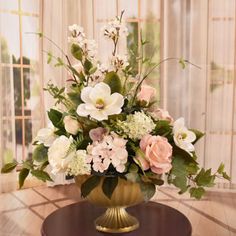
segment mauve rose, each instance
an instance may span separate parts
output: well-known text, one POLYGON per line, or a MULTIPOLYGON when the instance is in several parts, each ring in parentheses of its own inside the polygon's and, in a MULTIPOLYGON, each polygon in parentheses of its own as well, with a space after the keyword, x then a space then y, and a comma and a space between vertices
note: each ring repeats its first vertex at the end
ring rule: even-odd
POLYGON ((153 97, 155 96, 156 92, 155 88, 152 87, 145 84, 143 84, 141 85, 141 89, 140 91, 137 95, 138 100, 142 101, 146 101, 148 104, 152 98, 153 97))
MULTIPOLYGON (((146 169, 147 169, 147 161, 149 165, 149 166, 154 173, 161 174, 168 172, 172 168, 171 161, 172 151, 172 147, 168 142, 168 140, 164 137, 158 136, 154 136, 147 134, 142 138, 140 142, 140 146, 141 150, 145 153, 146 162, 143 160, 141 161, 140 162, 142 166, 146 169)), ((140 160, 140 156, 139 159, 140 160)))
POLYGON ((150 112, 149 113, 154 119, 159 120, 166 120, 170 122, 171 123, 173 123, 174 120, 173 119, 170 115, 168 111, 160 108, 156 108, 158 109, 153 110, 150 112))
POLYGON ((93 142, 94 141, 100 141, 104 138, 103 137, 106 133, 107 132, 105 128, 99 127, 98 128, 92 129, 89 131, 89 135, 93 142))

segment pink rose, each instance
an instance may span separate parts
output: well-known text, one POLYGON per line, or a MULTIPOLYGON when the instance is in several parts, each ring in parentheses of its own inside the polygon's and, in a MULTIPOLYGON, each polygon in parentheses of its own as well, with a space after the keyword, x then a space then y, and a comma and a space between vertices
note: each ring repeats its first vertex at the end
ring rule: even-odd
POLYGON ((171 123, 173 123, 174 120, 173 119, 170 115, 169 112, 163 109, 158 108, 156 109, 151 112, 148 113, 155 119, 160 120, 166 120, 170 122, 171 123))
POLYGON ((155 96, 156 92, 156 90, 152 87, 145 84, 143 84, 142 83, 141 88, 140 92, 137 95, 138 100, 142 101, 146 101, 148 103, 150 102, 151 98, 155 96))
POLYGON ((106 129, 101 127, 97 127, 99 128, 92 129, 89 131, 89 135, 93 142, 94 141, 101 141, 106 133, 106 129))
POLYGON ((161 174, 168 172, 172 168, 171 161, 172 151, 172 147, 168 142, 168 140, 164 137, 158 136, 154 136, 147 134, 142 138, 140 142, 140 146, 141 150, 145 153, 145 156, 146 160, 142 160, 139 156, 138 159, 145 171, 146 170, 147 170, 148 165, 146 164, 149 164, 149 166, 154 173, 161 174))

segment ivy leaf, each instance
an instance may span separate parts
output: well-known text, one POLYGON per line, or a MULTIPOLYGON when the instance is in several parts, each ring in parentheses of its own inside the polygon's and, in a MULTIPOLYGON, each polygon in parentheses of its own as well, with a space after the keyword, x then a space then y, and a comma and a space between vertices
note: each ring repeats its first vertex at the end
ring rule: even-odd
POLYGON ((205 189, 201 187, 197 187, 196 189, 196 187, 192 187, 191 189, 190 187, 189 193, 190 191, 190 196, 195 198, 199 200, 200 198, 201 200, 201 198, 204 194, 205 193, 205 189))
POLYGON ((35 177, 38 179, 44 181, 42 182, 51 181, 53 182, 53 181, 47 172, 46 172, 42 170, 31 170, 31 171, 30 173, 35 177))
POLYGON ((218 168, 217 172, 220 174, 224 174, 223 173, 225 166, 222 162, 218 168))
POLYGON ((111 198, 113 193, 118 183, 118 178, 117 176, 115 177, 106 177, 103 182, 102 187, 103 192, 110 200, 111 198))
POLYGON ((24 168, 20 171, 19 176, 19 188, 23 188, 22 187, 24 184, 25 180, 27 177, 29 173, 29 169, 25 168, 24 168))
POLYGON ((211 175, 211 169, 205 170, 203 167, 201 170, 195 178, 195 180, 198 186, 203 186, 210 187, 214 186, 215 175, 211 175))
POLYGON ((64 129, 63 123, 62 125, 62 120, 63 114, 60 112, 54 109, 50 109, 47 113, 48 113, 48 116, 50 120, 55 127, 59 128, 59 129, 63 127, 64 129))
POLYGON ((182 193, 181 194, 187 191, 188 189, 187 180, 186 176, 178 176, 173 180, 173 184, 180 189, 180 192, 178 193, 182 193))
POLYGON ((1 171, 1 173, 8 173, 12 171, 14 168, 15 170, 15 166, 16 167, 18 163, 15 161, 13 161, 13 162, 5 164, 2 168, 1 171))
POLYGON ((139 183, 141 191, 143 195, 144 200, 147 201, 148 201, 154 196, 156 189, 155 185, 151 183, 147 182, 141 182, 139 183))
POLYGON ((82 59, 82 49, 78 46, 80 45, 74 44, 72 44, 71 48, 71 52, 72 54, 76 59, 81 61, 82 59))
POLYGON ((85 198, 86 197, 90 194, 91 191, 99 185, 100 181, 100 177, 98 176, 94 176, 96 175, 92 176, 85 181, 81 186, 81 196, 85 198))
POLYGON ((41 144, 37 146, 34 151, 32 156, 33 160, 34 160, 38 162, 44 162, 48 160, 48 148, 47 148, 42 144, 41 144))
POLYGON ((111 89, 111 93, 116 93, 114 92, 121 93, 122 88, 121 81, 118 75, 114 71, 110 71, 112 72, 107 73, 103 82, 109 85, 111 89))

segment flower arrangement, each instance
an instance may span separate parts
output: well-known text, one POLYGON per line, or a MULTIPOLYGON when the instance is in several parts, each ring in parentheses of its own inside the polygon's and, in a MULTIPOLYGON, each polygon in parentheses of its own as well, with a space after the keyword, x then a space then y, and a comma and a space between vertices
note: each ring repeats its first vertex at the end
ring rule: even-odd
MULTIPOLYGON (((163 185, 165 181, 179 188, 179 194, 189 191, 190 195, 198 199, 205 193, 205 187, 213 186, 216 177, 230 178, 224 170, 224 164, 221 164, 214 174, 211 169, 200 168, 195 151, 194 144, 204 135, 200 131, 187 128, 183 117, 175 120, 170 116, 168 112, 158 107, 155 98, 156 90, 145 82, 154 69, 160 66, 161 62, 177 58, 168 58, 156 64, 152 63, 150 59, 144 57, 142 53, 137 56, 137 63, 146 64, 146 71, 141 70, 135 77, 127 55, 117 55, 117 46, 120 38, 128 36, 128 31, 122 20, 123 11, 121 16, 114 19, 102 28, 102 35, 114 44, 114 48, 108 61, 104 63, 98 62, 96 58, 96 44, 94 40, 87 39, 83 30, 79 25, 73 25, 69 27, 70 35, 68 39, 71 46, 71 54, 78 62, 73 66, 67 55, 63 53, 67 62, 48 53, 48 63, 56 61, 55 66, 64 66, 69 72, 66 88, 59 88, 50 82, 46 89, 55 99, 56 108, 48 110, 48 117, 52 123, 47 127, 39 130, 34 142, 35 147, 32 158, 21 163, 22 167, 19 173, 19 186, 22 187, 26 178, 30 174, 43 181, 53 181, 45 167, 51 165, 51 175, 63 173, 71 177, 81 175, 86 175, 90 176, 81 188, 82 197, 86 197, 102 180, 109 179, 102 183, 105 195, 110 198, 118 182, 119 177, 139 184, 145 200, 151 198, 156 190, 155 186, 163 185)), ((2 169, 3 173, 11 171, 19 164, 15 161, 5 165, 2 169)), ((184 67, 189 61, 180 59, 179 63, 184 67)), ((141 38, 141 48, 145 47, 146 42, 141 38)), ((41 32, 39 36, 44 36, 41 32)))

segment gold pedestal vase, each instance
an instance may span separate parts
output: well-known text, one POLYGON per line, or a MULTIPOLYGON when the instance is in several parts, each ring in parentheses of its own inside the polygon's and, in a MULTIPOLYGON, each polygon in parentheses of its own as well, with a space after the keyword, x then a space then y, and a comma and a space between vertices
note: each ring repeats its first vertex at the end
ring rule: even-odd
MULTIPOLYGON (((107 208, 106 212, 95 220, 95 226, 98 231, 109 233, 123 233, 133 231, 139 227, 139 223, 137 219, 129 214, 126 210, 126 208, 131 206, 136 205, 144 201, 142 193, 139 184, 119 178, 118 183, 110 199, 103 193, 102 186, 103 178, 100 182, 98 186, 94 188, 86 198, 89 202, 97 206, 103 207, 107 208)), ((78 176, 74 178, 76 183, 79 188, 80 188, 82 184, 90 177, 88 176, 78 176)))

